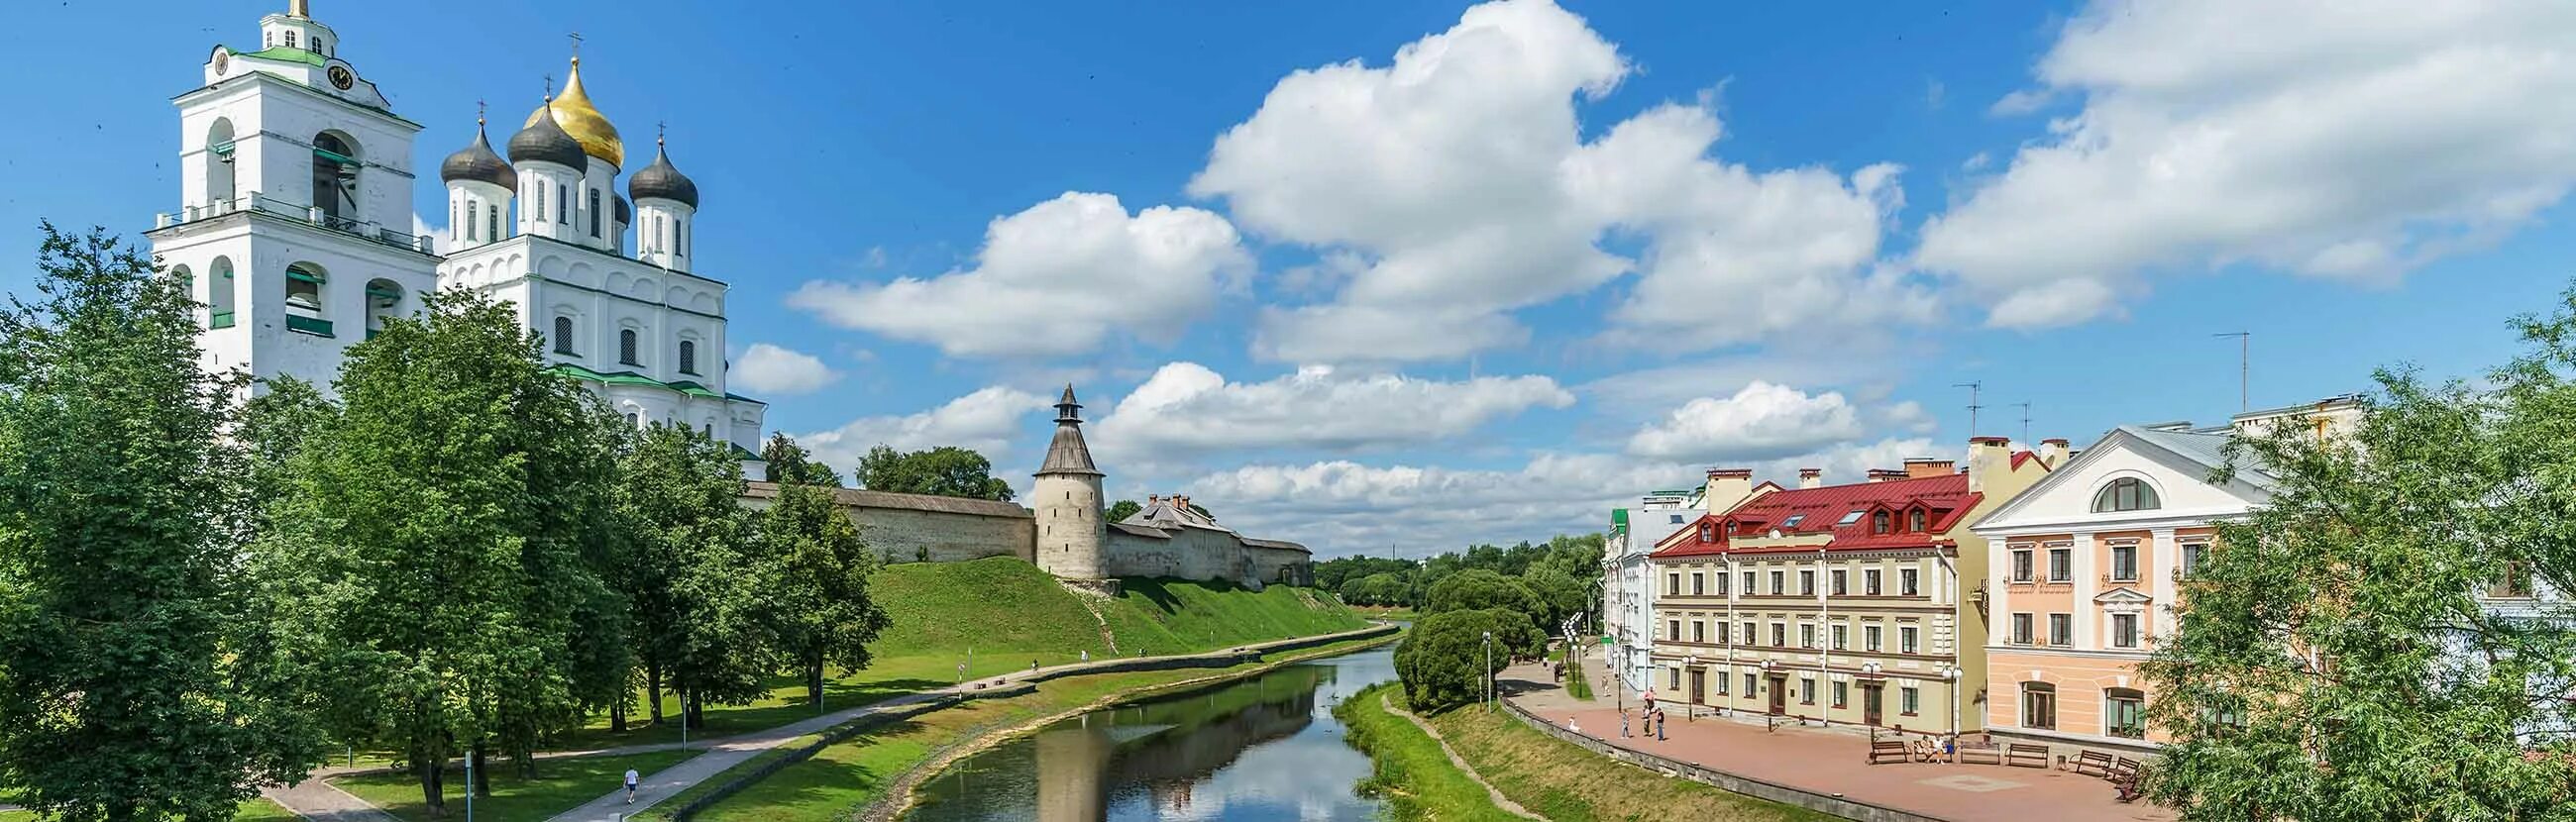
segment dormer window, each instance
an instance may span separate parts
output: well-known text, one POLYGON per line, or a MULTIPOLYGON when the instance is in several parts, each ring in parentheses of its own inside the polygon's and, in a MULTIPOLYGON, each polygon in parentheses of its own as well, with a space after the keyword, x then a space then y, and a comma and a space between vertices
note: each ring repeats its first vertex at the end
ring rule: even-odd
POLYGON ((1908 530, 1916 532, 1923 532, 1927 530, 1928 518, 1926 511, 1918 508, 1909 513, 1908 530))
POLYGON ((1715 525, 1703 522, 1700 526, 1699 531, 1699 541, 1703 543, 1711 543, 1715 542, 1715 525))
POLYGON ((1792 515, 1782 522, 1782 529, 1795 529, 1803 520, 1805 515, 1802 513, 1792 515))
POLYGON ((1872 513, 1872 533, 1877 534, 1888 534, 1892 529, 1892 518, 1889 512, 1882 510, 1872 513))

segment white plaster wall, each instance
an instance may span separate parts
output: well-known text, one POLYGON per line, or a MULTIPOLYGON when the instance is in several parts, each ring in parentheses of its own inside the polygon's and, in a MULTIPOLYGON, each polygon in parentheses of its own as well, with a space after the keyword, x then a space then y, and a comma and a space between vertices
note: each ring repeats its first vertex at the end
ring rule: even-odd
POLYGON ((1099 579, 1116 574, 1108 570, 1104 555, 1106 538, 1099 476, 1047 475, 1036 478, 1028 501, 1036 511, 1037 532, 1034 562, 1056 576, 1077 579, 1099 579))

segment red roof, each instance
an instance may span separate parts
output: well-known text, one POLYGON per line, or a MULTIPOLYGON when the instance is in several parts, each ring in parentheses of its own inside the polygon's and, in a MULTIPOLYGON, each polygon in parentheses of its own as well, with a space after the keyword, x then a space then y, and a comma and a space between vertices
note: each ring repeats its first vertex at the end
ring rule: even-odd
POLYGON ((1710 514, 1666 539, 1651 557, 1666 558, 1752 552, 1756 553, 1883 548, 1927 547, 1951 542, 1947 536, 1982 499, 1982 493, 1968 491, 1968 478, 1963 472, 1935 476, 1776 491, 1753 498, 1730 511, 1710 514), (1818 545, 1730 548, 1731 537, 1767 538, 1773 530, 1786 535, 1831 534, 1830 542, 1818 545), (1874 512, 1887 511, 1890 523, 1889 533, 1874 533, 1874 512), (1926 517, 1924 530, 1909 530, 1912 513, 1920 509, 1926 517), (1703 523, 1713 539, 1702 542, 1703 523))

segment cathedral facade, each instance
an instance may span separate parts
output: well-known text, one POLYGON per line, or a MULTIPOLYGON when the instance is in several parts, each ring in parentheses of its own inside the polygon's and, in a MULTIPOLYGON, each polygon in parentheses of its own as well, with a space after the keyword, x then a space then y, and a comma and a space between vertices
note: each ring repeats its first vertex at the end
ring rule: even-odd
POLYGON ((579 381, 634 424, 681 424, 740 447, 759 442, 767 406, 727 391, 725 283, 694 270, 691 241, 700 193, 657 143, 652 162, 617 181, 629 160, 621 134, 587 96, 576 55, 562 92, 547 96, 497 151, 479 122, 475 140, 439 164, 450 213, 441 236, 415 235, 413 141, 422 126, 395 113, 386 97, 339 54, 340 37, 297 0, 285 12, 264 16, 257 50, 215 46, 203 68, 203 85, 180 96, 182 205, 148 232, 156 257, 207 305, 200 342, 210 368, 306 379, 327 391, 347 347, 377 331, 385 318, 416 314, 424 296, 442 288, 470 287, 516 307, 523 326, 541 337, 551 370, 579 381))

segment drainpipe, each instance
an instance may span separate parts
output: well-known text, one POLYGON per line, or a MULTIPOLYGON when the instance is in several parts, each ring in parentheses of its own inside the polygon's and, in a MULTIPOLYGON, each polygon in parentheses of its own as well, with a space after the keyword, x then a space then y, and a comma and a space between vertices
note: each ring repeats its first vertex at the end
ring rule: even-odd
MULTIPOLYGON (((1831 628, 1829 603, 1830 587, 1830 576, 1826 561, 1826 550, 1820 546, 1817 552, 1818 564, 1815 574, 1819 607, 1818 639, 1820 654, 1820 678, 1824 680, 1829 694, 1831 690, 1831 628)), ((1829 727, 1832 704, 1829 699, 1819 710, 1822 725, 1829 727)))
POLYGON ((1952 708, 1949 726, 1951 737, 1955 740, 1959 732, 1959 721, 1964 705, 1961 685, 1964 674, 1963 668, 1958 664, 1962 647, 1964 620, 1955 616, 1959 604, 1957 571, 1948 558, 1938 553, 1936 547, 1934 557, 1944 570, 1942 583, 1945 587, 1950 606, 1954 609, 1953 642, 1952 660, 1947 671, 1950 675, 1946 677, 1952 692, 1952 708))
MULTIPOLYGON (((1720 631, 1723 638, 1726 664, 1722 666, 1722 676, 1730 679, 1734 676, 1733 663, 1737 660, 1732 648, 1733 627, 1737 627, 1736 610, 1738 587, 1735 583, 1735 571, 1731 556, 1721 554, 1721 573, 1725 575, 1721 580, 1727 592, 1726 622, 1720 631)), ((1726 680, 1721 679, 1721 691, 1726 690, 1729 684, 1726 680)), ((1727 706, 1721 706, 1719 712, 1720 716, 1727 715, 1727 706)))

